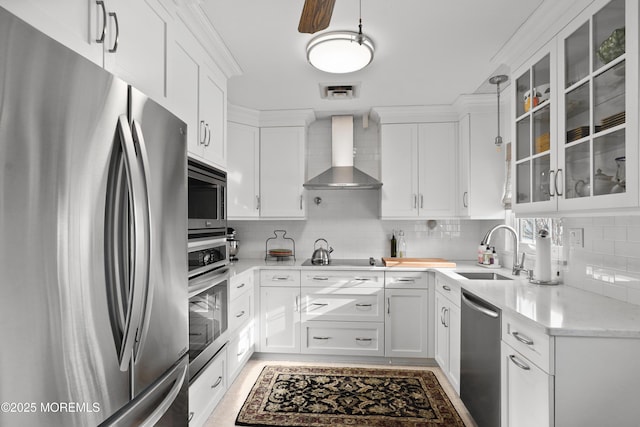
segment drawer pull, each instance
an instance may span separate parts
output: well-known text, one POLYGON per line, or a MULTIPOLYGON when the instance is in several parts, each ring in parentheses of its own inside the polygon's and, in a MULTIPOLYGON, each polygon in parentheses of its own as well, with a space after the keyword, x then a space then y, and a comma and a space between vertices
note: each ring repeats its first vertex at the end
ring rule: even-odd
POLYGON ((373 305, 370 303, 368 304, 358 303, 354 305, 357 307, 370 307, 373 305))
POLYGON ((273 279, 275 281, 285 281, 289 280, 289 276, 274 276, 273 279))
POLYGON ((242 317, 245 313, 244 309, 243 311, 241 311, 238 315, 237 313, 236 318, 238 318, 242 317))
POLYGON ((330 304, 326 303, 313 303, 310 305, 319 306, 326 306, 330 304))
POLYGON ((527 345, 533 345, 534 343, 534 341, 527 337, 517 332, 512 332, 512 335, 519 341, 527 345))
POLYGON ((373 279, 365 277, 354 277, 353 280, 360 281, 369 281, 373 280, 373 279))
POLYGON ((515 355, 509 355, 509 357, 514 364, 520 368, 524 370, 530 370, 530 367, 523 362, 518 359, 515 355))
POLYGON ((359 342, 370 342, 374 339, 370 338, 364 338, 356 337, 355 340, 359 342))
POLYGON ((217 380, 211 387, 211 389, 213 389, 220 385, 220 384, 222 381, 222 376, 219 376, 217 380))
POLYGON ((409 278, 400 278, 396 279, 397 282, 410 283, 414 283, 415 281, 415 279, 409 278))
POLYGON ((329 337, 320 337, 314 336, 313 339, 318 340, 327 340, 331 338, 329 337))
POLYGON ((248 350, 248 348, 247 348, 242 351, 238 353, 237 352, 237 357, 239 358, 245 354, 248 350))
POLYGON ((243 283, 239 285, 235 288, 239 289, 245 286, 245 283, 243 283))
POLYGON ((328 277, 320 276, 315 276, 314 275, 313 280, 318 281, 327 281, 328 279, 328 277))
POLYGON ((447 285, 443 285, 442 288, 446 291, 451 291, 451 288, 447 285))

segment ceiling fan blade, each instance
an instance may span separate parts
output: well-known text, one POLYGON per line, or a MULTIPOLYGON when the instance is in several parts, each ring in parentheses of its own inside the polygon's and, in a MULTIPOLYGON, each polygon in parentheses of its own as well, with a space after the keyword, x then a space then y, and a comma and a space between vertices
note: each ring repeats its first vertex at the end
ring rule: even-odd
POLYGON ((312 34, 328 27, 330 22, 335 2, 335 0, 305 0, 304 6, 298 28, 299 33, 308 33, 312 34))

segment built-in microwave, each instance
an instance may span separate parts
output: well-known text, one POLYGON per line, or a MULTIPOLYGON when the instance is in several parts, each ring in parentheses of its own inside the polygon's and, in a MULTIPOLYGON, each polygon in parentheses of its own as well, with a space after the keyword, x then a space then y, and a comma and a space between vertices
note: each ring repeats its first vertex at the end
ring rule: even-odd
POLYGON ((226 229, 227 224, 226 211, 226 196, 227 174, 225 172, 204 164, 193 159, 189 159, 188 164, 188 230, 218 229, 226 229))

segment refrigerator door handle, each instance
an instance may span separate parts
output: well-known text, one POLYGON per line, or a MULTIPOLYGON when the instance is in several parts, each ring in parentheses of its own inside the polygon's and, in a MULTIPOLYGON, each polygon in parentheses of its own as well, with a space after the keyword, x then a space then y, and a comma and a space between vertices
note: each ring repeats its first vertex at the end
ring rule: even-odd
POLYGON ((152 427, 165 415, 173 403, 183 387, 188 371, 188 358, 184 357, 181 361, 177 363, 164 374, 151 386, 127 405, 122 408, 111 417, 98 426, 101 427, 114 427, 122 425, 134 425, 142 427, 152 427), (149 403, 154 401, 163 394, 169 381, 173 381, 173 383, 162 400, 143 421, 139 421, 142 416, 141 412, 146 412, 145 408, 149 403))
POLYGON ((140 286, 148 276, 147 267, 150 247, 146 245, 149 232, 148 208, 143 205, 145 185, 140 171, 132 134, 125 114, 118 117, 118 127, 123 153, 127 183, 129 190, 129 204, 133 221, 132 233, 133 237, 132 241, 133 251, 130 252, 131 266, 129 273, 129 296, 127 304, 125 325, 119 357, 120 371, 128 371, 136 339, 138 328, 140 324, 141 310, 145 298, 144 293, 145 289, 140 286))
POLYGON ((150 276, 151 262, 150 256, 151 246, 151 212, 149 194, 149 189, 150 181, 148 173, 150 169, 146 146, 143 133, 140 124, 135 120, 133 120, 132 127, 133 137, 133 141, 140 160, 140 174, 144 184, 143 188, 144 192, 142 203, 144 203, 144 208, 142 212, 146 223, 146 231, 144 234, 144 247, 148 250, 144 251, 143 277, 140 284, 144 286, 145 298, 141 301, 140 312, 140 322, 138 330, 138 335, 134 348, 134 364, 138 361, 139 356, 142 352, 148 331, 153 298, 153 283, 149 280, 150 276))

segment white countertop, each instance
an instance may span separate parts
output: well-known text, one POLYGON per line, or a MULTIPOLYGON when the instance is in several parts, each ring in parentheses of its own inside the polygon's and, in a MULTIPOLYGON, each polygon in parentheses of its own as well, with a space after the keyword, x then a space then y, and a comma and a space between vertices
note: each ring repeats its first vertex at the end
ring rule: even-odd
MULTIPOLYGON (((517 315, 529 320, 550 335, 565 336, 622 337, 640 338, 640 306, 630 304, 564 285, 548 286, 530 284, 524 276, 512 276, 509 269, 486 269, 471 262, 458 262, 456 268, 436 268, 432 269, 395 267, 340 267, 336 269, 355 270, 401 271, 436 271, 460 283, 461 287, 503 310, 503 314, 517 315), (515 280, 471 280, 457 274, 466 271, 493 271, 515 280)), ((245 259, 230 264, 231 275, 239 274, 253 268, 324 269, 336 267, 318 266, 300 266, 304 260, 278 262, 259 259, 245 259)))

